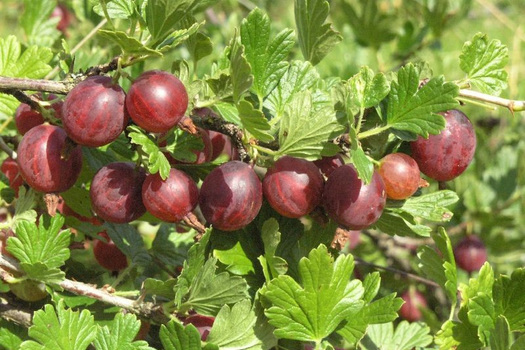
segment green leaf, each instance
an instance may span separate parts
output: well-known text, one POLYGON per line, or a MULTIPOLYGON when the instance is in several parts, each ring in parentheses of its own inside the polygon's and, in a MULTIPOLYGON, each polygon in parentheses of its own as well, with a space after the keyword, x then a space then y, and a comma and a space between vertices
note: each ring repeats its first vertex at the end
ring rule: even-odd
POLYGON ((144 341, 134 341, 135 336, 138 334, 141 322, 132 314, 117 313, 114 320, 108 325, 98 325, 97 335, 94 341, 94 344, 97 350, 126 350, 130 349, 145 350, 154 350, 144 341))
POLYGON ((421 323, 409 323, 406 321, 401 321, 398 325, 394 332, 394 323, 388 323, 375 325, 371 325, 368 329, 367 334, 361 343, 363 349, 368 350, 382 349, 383 350, 409 350, 415 347, 423 347, 432 343, 432 337, 429 333, 431 328, 421 323))
POLYGON ((197 157, 194 151, 197 150, 203 150, 204 144, 201 137, 195 136, 188 133, 184 131, 179 128, 175 128, 168 136, 166 140, 166 146, 163 148, 168 151, 171 156, 177 160, 190 163, 196 161, 197 157))
POLYGON ((438 134, 445 126, 445 121, 444 117, 436 113, 457 107, 458 103, 456 99, 459 90, 456 84, 449 82, 444 82, 443 77, 435 77, 429 80, 423 87, 419 88, 419 73, 413 64, 408 64, 399 70, 397 74, 397 80, 392 81, 391 88, 388 100, 387 113, 387 125, 398 130, 408 131, 422 136, 426 138, 431 134, 438 134))
POLYGON ((207 342, 217 345, 222 349, 237 349, 241 350, 250 349, 254 350, 263 349, 270 349, 278 343, 272 333, 273 328, 263 322, 264 314, 257 315, 253 308, 250 300, 246 299, 237 303, 230 308, 227 304, 221 308, 215 319, 214 324, 207 338, 207 342))
POLYGON ((466 310, 462 308, 458 315, 459 321, 446 321, 442 326, 440 331, 436 334, 435 343, 440 346, 440 349, 450 349, 455 348, 458 350, 477 350, 483 347, 483 345, 480 341, 477 332, 477 327, 476 327, 469 323, 466 314, 466 310))
POLYGON ((6 349, 19 349, 21 344, 23 340, 27 338, 27 329, 17 325, 4 319, 0 320, 0 344, 6 349))
POLYGON ((31 279, 44 282, 44 283, 54 285, 54 289, 61 289, 59 283, 63 281, 65 277, 65 272, 61 270, 57 267, 50 268, 43 263, 38 262, 31 264, 23 262, 25 263, 20 263, 20 265, 26 274, 29 279, 31 279))
POLYGON ((288 265, 284 259, 276 255, 277 248, 281 240, 281 232, 279 232, 279 222, 274 218, 269 218, 263 223, 261 231, 264 248, 264 252, 263 269, 268 270, 266 275, 267 281, 278 276, 286 273, 288 269, 288 265))
POLYGON ((70 256, 70 252, 68 248, 71 240, 71 234, 69 230, 62 231, 62 227, 64 223, 64 218, 58 214, 49 220, 48 216, 41 216, 39 227, 34 222, 22 221, 17 222, 16 231, 16 237, 10 237, 7 241, 7 250, 21 262, 29 265, 33 265, 39 263, 43 264, 49 268, 54 268, 61 267, 70 256))
POLYGON ((510 348, 510 350, 519 350, 525 348, 525 335, 521 335, 521 336, 517 338, 515 342, 514 342, 510 348))
POLYGON ((457 285, 457 272, 453 255, 451 242, 444 229, 440 228, 438 233, 431 235, 440 250, 441 256, 434 250, 428 246, 424 246, 418 249, 418 255, 419 261, 418 265, 421 270, 428 278, 437 283, 444 289, 447 294, 447 296, 452 302, 452 311, 456 305, 457 285))
POLYGON ((311 93, 307 91, 296 94, 292 99, 286 109, 280 124, 279 133, 279 141, 280 147, 275 156, 281 156, 286 155, 309 160, 315 160, 325 156, 335 155, 339 150, 338 146, 331 142, 343 129, 336 117, 335 112, 331 106, 327 104, 322 104, 314 105, 315 100, 311 93))
POLYGON ((490 346, 491 350, 510 350, 510 335, 509 326, 507 321, 504 316, 499 316, 496 318, 495 327, 491 333, 490 340, 490 346))
POLYGON ((360 13, 347 1, 341 1, 341 6, 352 29, 358 43, 364 46, 371 46, 377 49, 383 44, 394 39, 397 34, 396 29, 396 19, 395 15, 386 13, 382 10, 378 8, 378 4, 376 1, 360 0, 360 13))
POLYGON ((230 73, 233 89, 233 99, 236 104, 240 102, 244 94, 249 90, 253 83, 254 78, 252 74, 251 67, 246 58, 244 51, 244 46, 235 36, 231 41, 230 45, 231 49, 230 56, 230 73))
POLYGON ((329 13, 329 2, 325 0, 295 0, 294 7, 295 20, 297 25, 298 41, 304 58, 309 61, 314 65, 318 64, 332 49, 338 43, 342 40, 342 36, 332 28, 331 23, 325 23, 329 13))
POLYGON ((413 196, 404 201, 400 209, 400 210, 408 213, 412 216, 435 222, 445 222, 450 220, 454 214, 446 207, 456 203, 459 199, 458 195, 454 192, 449 190, 442 190, 419 196, 413 196))
POLYGON ((5 39, 0 37, 0 75, 8 77, 18 77, 40 79, 50 72, 52 68, 48 64, 54 56, 51 49, 45 47, 31 46, 26 49, 22 52, 21 45, 15 36, 11 35, 5 39))
POLYGON ((303 258, 299 263, 299 273, 302 285, 300 285, 288 275, 282 275, 270 281, 261 293, 272 305, 264 311, 271 325, 277 328, 273 333, 280 338, 319 342, 332 333, 343 320, 363 306, 361 298, 364 291, 360 281, 349 279, 354 266, 353 257, 341 255, 334 261, 323 244, 318 249, 313 249, 307 258, 303 258))
POLYGON ((211 229, 208 229, 202 237, 200 241, 192 245, 188 252, 188 257, 184 262, 182 271, 177 280, 177 284, 174 290, 176 295, 175 298, 175 304, 181 305, 183 297, 187 295, 191 284, 195 279, 197 275, 202 269, 207 255, 205 253, 209 242, 211 229))
POLYGON ((177 23, 183 19, 187 15, 191 13, 198 3, 198 0, 182 0, 178 1, 166 0, 148 0, 146 6, 146 20, 147 26, 152 36, 152 47, 161 42, 169 35, 171 34, 176 27, 177 23))
MULTIPOLYGON (((356 114, 361 110, 378 105, 388 94, 390 90, 390 86, 388 81, 383 73, 374 74, 373 70, 366 66, 360 68, 359 73, 355 74, 345 85, 348 90, 348 106, 352 114, 356 114)), ((369 3, 374 3, 373 1, 369 3)))
POLYGON ((353 142, 351 146, 352 150, 351 149, 350 156, 351 162, 355 167, 356 171, 357 169, 358 176, 365 184, 369 184, 371 180, 374 173, 374 165, 371 159, 367 156, 363 150, 360 145, 355 142, 353 142))
POLYGON ((80 312, 65 309, 63 301, 59 301, 55 313, 55 309, 51 304, 45 305, 44 309, 36 311, 33 317, 33 324, 29 329, 29 336, 39 342, 38 343, 32 340, 25 341, 20 348, 22 350, 32 349, 51 350, 59 349, 70 350, 82 350, 87 349, 91 342, 95 339, 97 331, 93 316, 86 308, 80 312))
MULTIPOLYGON (((126 19, 132 16, 135 12, 135 0, 113 0, 111 1, 106 1, 106 9, 108 14, 110 18, 115 19, 126 19)), ((103 18, 105 15, 101 4, 98 4, 93 7, 93 11, 103 18)))
POLYGON ((132 125, 127 128, 129 132, 128 135, 132 143, 140 146, 142 151, 148 156, 148 171, 152 174, 159 173, 160 176, 164 181, 169 175, 171 167, 168 160, 157 144, 152 136, 145 134, 139 127, 132 125))
POLYGON ((142 237, 134 226, 127 224, 116 224, 105 222, 103 226, 108 235, 115 244, 125 255, 129 257, 134 264, 148 264, 152 259, 145 249, 142 237))
POLYGON ((207 260, 194 278, 189 286, 188 293, 179 308, 182 311, 192 309, 201 314, 211 316, 215 316, 223 305, 233 304, 247 297, 247 285, 245 280, 238 276, 232 276, 227 272, 222 272, 216 275, 216 259, 212 257, 207 260))
POLYGON ((498 40, 489 40, 486 34, 477 33, 472 40, 465 43, 460 56, 460 67, 467 75, 467 82, 486 93, 498 95, 507 87, 508 74, 505 69, 508 61, 508 48, 498 40))
POLYGON ((201 337, 199 331, 191 324, 185 327, 176 321, 172 320, 166 324, 161 325, 159 335, 164 349, 169 350, 201 350, 201 337))
POLYGON ((193 244, 195 234, 194 232, 182 233, 177 232, 173 224, 162 223, 156 234, 151 247, 150 252, 154 258, 161 262, 166 266, 175 268, 176 267, 182 267, 187 257, 188 251, 193 244))
POLYGON ((209 55, 213 53, 213 43, 209 37, 201 33, 197 33, 194 35, 190 36, 186 42, 186 46, 187 45, 194 62, 196 62, 209 55))
POLYGON ((320 78, 316 70, 309 62, 293 61, 288 69, 279 82, 278 86, 274 89, 265 101, 264 106, 270 110, 275 116, 281 116, 288 105, 295 95, 302 91, 311 89, 316 85, 320 78))
POLYGON ((56 29, 59 19, 56 17, 51 17, 53 10, 57 4, 57 0, 24 0, 24 10, 20 19, 20 23, 26 35, 28 43, 31 45, 37 45, 43 47, 52 47, 56 40, 60 37, 61 33, 56 29))
POLYGON ((15 203, 15 214, 13 222, 14 230, 16 234, 16 226, 18 222, 23 221, 27 221, 35 223, 37 218, 37 214, 34 209, 36 201, 36 192, 32 189, 27 190, 23 186, 19 188, 19 195, 17 200, 15 203))
POLYGON ((391 235, 408 236, 414 236, 428 237, 430 236, 431 228, 426 225, 421 224, 416 221, 414 217, 409 214, 404 212, 394 211, 387 207, 383 212, 381 216, 377 222, 372 225, 383 232, 391 235))
POLYGON ((495 281, 493 292, 493 297, 496 307, 496 314, 505 316, 509 324, 510 330, 512 332, 525 332, 525 293, 522 292, 525 284, 525 268, 520 268, 513 271, 510 277, 503 275, 495 281))
POLYGON ((488 345, 491 331, 495 328, 495 306, 493 301, 489 295, 479 293, 478 295, 468 300, 468 318, 471 324, 478 327, 478 335, 484 344, 488 345))
POLYGON ((162 297, 168 300, 173 300, 175 296, 174 290, 177 280, 173 278, 165 280, 160 280, 152 278, 146 278, 144 281, 141 289, 144 294, 151 295, 155 298, 162 297))
POLYGON ((162 53, 160 51, 149 48, 133 37, 128 36, 125 32, 119 31, 102 30, 98 30, 97 34, 106 39, 111 41, 119 46, 124 54, 142 56, 161 57, 162 53))
POLYGON ((237 105, 238 110, 240 119, 243 127, 247 130, 255 137, 259 140, 265 142, 270 142, 274 140, 274 137, 267 132, 271 128, 269 123, 262 111, 254 108, 252 104, 245 100, 241 100, 237 105))
POLYGON ((13 118, 14 115, 17 107, 20 105, 20 101, 17 100, 14 96, 6 94, 0 93, 0 120, 4 121, 13 118))
POLYGON ((245 48, 247 60, 251 66, 252 72, 254 76, 253 89, 261 101, 273 90, 288 68, 287 57, 294 44, 293 31, 288 28, 282 31, 270 42, 270 21, 268 16, 260 9, 256 7, 243 21, 241 27, 241 41, 245 48))
POLYGON ((470 278, 468 285, 464 284, 460 284, 460 289, 461 293, 462 303, 466 303, 472 298, 481 293, 492 297, 493 287, 495 280, 494 276, 494 272, 489 263, 485 263, 481 268, 476 278, 470 278))

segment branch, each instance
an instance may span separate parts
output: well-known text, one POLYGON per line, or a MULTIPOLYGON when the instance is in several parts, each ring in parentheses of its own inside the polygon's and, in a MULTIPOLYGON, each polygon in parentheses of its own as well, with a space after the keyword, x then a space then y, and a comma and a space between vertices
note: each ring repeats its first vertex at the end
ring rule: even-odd
MULTIPOLYGON (((66 279, 59 283, 60 287, 74 294, 89 297, 105 303, 120 307, 143 318, 149 319, 153 322, 160 324, 167 323, 171 318, 165 314, 163 310, 162 304, 157 304, 149 302, 142 302, 137 300, 133 300, 114 295, 103 289, 99 289, 91 285, 66 279)), ((14 277, 7 270, 17 273, 23 273, 17 261, 13 259, 0 254, 0 278, 5 281, 14 277)))
MULTIPOLYGON (((77 84, 74 82, 60 81, 56 81, 41 79, 14 78, 10 77, 4 77, 0 76, 0 92, 10 94, 18 98, 18 91, 39 91, 65 95, 77 84)), ((27 102, 26 100, 21 102, 27 102)))
POLYGON ((511 100, 479 92, 467 89, 459 89, 459 96, 461 100, 461 97, 471 100, 479 101, 489 103, 495 105, 504 107, 508 109, 512 112, 519 111, 525 111, 525 101, 511 100))

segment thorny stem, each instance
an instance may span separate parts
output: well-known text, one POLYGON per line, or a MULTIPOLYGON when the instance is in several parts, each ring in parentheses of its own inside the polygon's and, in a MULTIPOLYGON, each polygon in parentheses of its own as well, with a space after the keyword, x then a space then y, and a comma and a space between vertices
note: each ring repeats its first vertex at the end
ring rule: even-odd
MULTIPOLYGON (((65 279, 59 283, 60 287, 67 291, 77 295, 86 296, 95 299, 104 303, 114 305, 140 316, 144 318, 148 318, 156 323, 163 324, 169 322, 170 318, 164 312, 161 304, 155 304, 151 302, 142 302, 115 295, 104 289, 100 289, 88 284, 67 279, 65 279)), ((14 277, 10 271, 14 273, 23 273, 18 263, 14 260, 0 254, 0 279, 7 281, 14 277)))
POLYGON ((512 112, 519 111, 525 111, 525 101, 515 100, 511 100, 491 95, 471 90, 467 89, 459 89, 459 98, 463 97, 474 100, 479 101, 486 102, 495 105, 505 107, 512 112))

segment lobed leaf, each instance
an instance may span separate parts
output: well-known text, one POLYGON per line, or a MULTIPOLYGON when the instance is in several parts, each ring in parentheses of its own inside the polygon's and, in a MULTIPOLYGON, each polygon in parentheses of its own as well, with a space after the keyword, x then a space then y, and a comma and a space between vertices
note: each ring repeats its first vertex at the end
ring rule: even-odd
POLYGON ((127 130, 129 131, 128 136, 131 139, 131 143, 135 144, 141 147, 141 151, 145 153, 148 157, 148 169, 149 173, 154 174, 159 173, 160 177, 164 180, 168 178, 170 172, 171 166, 168 160, 157 144, 152 136, 144 133, 139 127, 134 125, 128 126, 127 130))
POLYGON ((297 94, 294 96, 287 107, 280 123, 279 134, 279 149, 276 153, 276 156, 288 155, 309 160, 319 159, 323 156, 329 156, 334 155, 339 151, 339 147, 331 142, 344 128, 337 119, 334 111, 331 106, 321 103, 315 106, 315 99, 311 92, 306 91, 297 94))
POLYGON ((504 70, 508 60, 508 48, 499 41, 494 39, 489 41, 487 35, 481 33, 477 33, 472 40, 465 43, 460 56, 460 67, 467 75, 467 81, 474 86, 486 93, 498 95, 507 87, 508 73, 504 70))
POLYGON ((268 16, 261 10, 256 7, 243 21, 241 27, 241 41, 245 48, 246 54, 246 58, 250 65, 254 76, 253 89, 258 96, 260 101, 270 93, 285 73, 289 65, 286 59, 294 44, 293 31, 289 29, 282 30, 273 40, 270 40, 270 21, 268 16))
POLYGON ((138 341, 134 341, 134 339, 138 333, 141 325, 141 322, 132 314, 117 313, 113 321, 109 325, 97 326, 98 329, 96 338, 93 342, 97 350, 153 350, 154 348, 148 346, 147 342, 142 340, 138 341))
POLYGON ((159 336, 164 349, 169 350, 201 350, 201 337, 199 331, 192 325, 184 326, 176 321, 173 320, 161 326, 159 336))
POLYGON ((124 32, 120 31, 98 30, 98 35, 118 45, 121 49, 124 54, 129 55, 134 55, 148 57, 148 56, 155 57, 160 57, 163 55, 160 51, 152 49, 146 46, 135 38, 130 36, 124 32))
POLYGON ((421 323, 409 323, 406 321, 402 321, 398 325, 394 332, 394 323, 388 323, 372 325, 368 328, 367 334, 361 342, 362 348, 366 350, 378 349, 391 350, 409 350, 415 347, 423 347, 432 343, 432 337, 429 333, 431 328, 421 323))
POLYGON ((391 127, 398 130, 408 131, 427 138, 431 134, 438 134, 445 126, 445 121, 444 117, 435 113, 455 108, 459 105, 456 99, 459 90, 456 84, 444 81, 443 77, 436 77, 429 80, 423 87, 419 88, 419 73, 413 64, 408 64, 399 70, 397 74, 397 80, 392 81, 391 88, 388 99, 387 114, 387 124, 391 127))
POLYGON ((36 311, 33 317, 33 324, 29 329, 29 336, 37 341, 30 340, 23 342, 20 348, 22 350, 34 349, 49 350, 61 349, 80 350, 87 349, 96 336, 97 331, 93 316, 86 308, 80 312, 69 309, 65 309, 64 302, 60 300, 55 309, 52 305, 48 304, 41 310, 36 311))
POLYGON ((215 319, 214 324, 207 338, 207 342, 217 345, 221 349, 258 350, 269 349, 276 345, 277 341, 272 333, 273 328, 266 323, 262 312, 258 316, 250 300, 247 299, 234 304, 231 308, 226 305, 221 308, 215 319))
POLYGON ((282 275, 270 281, 262 292, 264 297, 272 305, 266 308, 265 313, 269 320, 270 324, 277 328, 273 333, 280 338, 319 342, 331 334, 344 319, 361 308, 364 303, 360 299, 364 292, 361 283, 356 280, 350 281, 349 277, 353 269, 353 259, 351 255, 339 256, 334 263, 325 246, 322 245, 311 251, 307 258, 301 259, 299 263, 299 273, 302 285, 300 285, 288 275, 282 275))
POLYGON ((332 28, 331 23, 325 23, 329 13, 329 2, 325 0, 295 0, 294 7, 295 20, 297 27, 298 41, 304 58, 309 61, 314 65, 318 64, 332 49, 338 43, 342 40, 342 36, 332 28))

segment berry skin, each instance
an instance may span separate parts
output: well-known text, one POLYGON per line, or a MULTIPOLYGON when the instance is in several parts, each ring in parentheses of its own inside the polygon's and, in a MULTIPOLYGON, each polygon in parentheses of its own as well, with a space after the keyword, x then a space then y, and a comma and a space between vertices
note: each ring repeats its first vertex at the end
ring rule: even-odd
POLYGON ((197 206, 198 202, 198 196, 199 194, 197 186, 193 180, 182 171, 172 168, 167 179, 163 181, 158 173, 147 176, 142 187, 142 197, 144 205, 149 212, 156 217, 164 221, 171 222, 177 222, 181 220, 197 206))
POLYGON ((487 260, 487 251, 485 246, 478 236, 472 235, 468 235, 455 246, 454 251, 454 255, 456 262, 457 266, 466 271, 470 273, 479 270, 487 260))
POLYGON ((387 155, 381 159, 378 171, 385 185, 385 188, 388 198, 399 200, 405 199, 411 196, 415 193, 422 183, 421 182, 419 167, 414 159, 407 155, 402 153, 393 153, 387 155))
POLYGON ((417 162, 421 172, 431 178, 438 181, 449 181, 455 178, 464 172, 473 159, 476 147, 476 137, 474 128, 470 121, 465 114, 458 110, 450 110, 443 114, 446 121, 445 129, 439 135, 430 135, 428 139, 420 137, 415 141, 411 143, 412 156, 417 162))
POLYGON ((223 164, 211 171, 204 180, 201 187, 199 199, 199 203, 202 213, 209 224, 213 225, 213 227, 224 231, 232 231, 240 229, 249 224, 257 215, 262 205, 262 186, 261 182, 252 168, 247 164, 240 161, 232 161, 223 164))
POLYGON ((59 18, 59 22, 57 24, 57 29, 65 34, 70 24, 72 19, 72 15, 65 5, 61 4, 58 4, 53 10, 51 14, 51 17, 57 17, 59 18))
POLYGON ((43 124, 33 128, 26 133, 22 139, 17 150, 18 156, 17 160, 21 174, 27 184, 36 190, 44 193, 61 192, 65 191, 74 185, 80 174, 82 163, 82 155, 81 148, 77 146, 67 152, 68 145, 66 141, 67 136, 63 129, 51 125, 43 124), (62 157, 64 150, 67 154, 62 157))
POLYGON ((9 186, 15 191, 15 196, 18 196, 19 187, 23 185, 24 181, 20 173, 18 163, 11 158, 6 158, 2 163, 0 167, 0 171, 5 174, 9 182, 9 186))
POLYGON ((335 156, 327 157, 323 157, 320 159, 316 160, 313 162, 320 170, 322 174, 326 177, 327 177, 337 168, 343 165, 344 165, 344 161, 341 155, 337 154, 335 156))
POLYGON ((105 231, 99 232, 99 236, 103 237, 107 241, 96 240, 94 244, 93 251, 95 258, 99 265, 108 270, 113 271, 120 271, 124 269, 128 266, 127 258, 125 254, 121 251, 109 237, 105 231))
POLYGON ((206 316, 198 314, 193 314, 183 319, 183 324, 186 325, 191 324, 196 327, 199 332, 201 336, 201 341, 206 341, 209 333, 213 325, 215 319, 214 317, 206 316))
POLYGON ((324 180, 319 170, 315 164, 306 160, 285 156, 275 162, 273 166, 269 168, 263 180, 263 192, 264 196, 272 208, 285 217, 296 218, 309 214, 321 201, 323 190, 324 180))
POLYGON ((136 170, 134 163, 120 162, 115 162, 102 167, 95 175, 92 181, 90 189, 90 194, 93 211, 104 220, 115 223, 128 223, 142 216, 147 211, 142 201, 142 188, 146 175, 143 169, 136 170))
MULTIPOLYGON (((32 109, 30 105, 21 102, 15 113, 15 124, 19 133, 23 135, 32 128, 45 122, 44 118, 40 112, 32 109)), ((58 101, 49 106, 45 108, 47 109, 51 108, 54 110, 54 114, 57 119, 62 119, 62 109, 63 101, 58 101)), ((51 93, 48 97, 49 100, 55 100, 57 97, 51 93)), ((41 94, 36 94, 37 97, 41 98, 41 94)))
POLYGON ((128 92, 126 99, 126 106, 131 118, 135 123, 146 131, 159 133, 166 132, 176 125, 184 115, 188 106, 188 97, 186 89, 180 80, 170 73, 158 70, 151 70, 143 73, 133 82, 128 92))
POLYGON ((212 153, 210 161, 216 160, 219 156, 224 155, 227 161, 234 160, 239 160, 239 154, 237 148, 233 144, 230 136, 221 133, 216 131, 210 130, 205 130, 209 137, 211 141, 212 147, 212 153))
POLYGON ((128 116, 125 109, 125 100, 126 96, 124 90, 118 85, 113 83, 111 77, 101 76, 92 76, 79 83, 68 94, 64 102, 62 119, 64 128, 69 137, 80 145, 91 147, 98 147, 108 144, 116 139, 122 132, 127 125, 128 121, 128 116))
POLYGON ((404 319, 410 322, 418 321, 422 319, 422 313, 420 308, 426 308, 427 304, 426 300, 423 294, 418 291, 414 289, 409 289, 402 294, 401 297, 405 302, 401 307, 399 311, 399 315, 404 319))
POLYGON ((329 216, 340 225, 347 229, 354 230, 360 230, 368 227, 378 220, 382 213, 386 202, 386 193, 383 182, 379 174, 375 171, 369 184, 365 185, 359 178, 354 166, 350 164, 346 164, 334 170, 328 178, 323 191, 323 204, 329 216))

